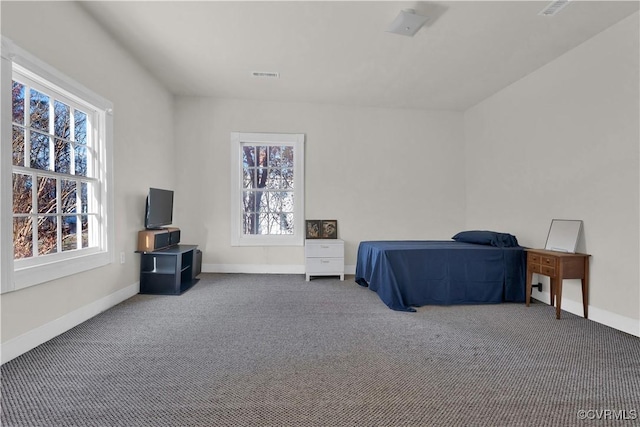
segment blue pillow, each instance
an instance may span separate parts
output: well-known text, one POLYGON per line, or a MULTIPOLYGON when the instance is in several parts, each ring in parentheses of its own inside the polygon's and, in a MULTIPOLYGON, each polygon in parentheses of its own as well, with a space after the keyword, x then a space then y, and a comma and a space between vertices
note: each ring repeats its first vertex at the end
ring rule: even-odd
POLYGON ((510 234, 491 231, 479 230, 472 230, 470 231, 465 231, 457 233, 452 239, 461 242, 495 246, 496 247, 518 247, 519 245, 516 237, 510 234))

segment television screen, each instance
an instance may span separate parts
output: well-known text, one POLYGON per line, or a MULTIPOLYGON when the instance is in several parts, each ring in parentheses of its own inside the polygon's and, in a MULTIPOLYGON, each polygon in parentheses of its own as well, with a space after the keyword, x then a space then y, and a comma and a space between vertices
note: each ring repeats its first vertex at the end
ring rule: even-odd
POLYGON ((172 223, 173 199, 173 191, 154 188, 150 188, 147 198, 145 218, 145 227, 148 229, 157 229, 172 223))

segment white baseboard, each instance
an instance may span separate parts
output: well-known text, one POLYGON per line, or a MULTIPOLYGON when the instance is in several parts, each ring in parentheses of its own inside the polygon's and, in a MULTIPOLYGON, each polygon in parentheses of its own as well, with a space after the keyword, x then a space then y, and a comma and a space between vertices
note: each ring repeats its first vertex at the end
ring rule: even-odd
POLYGON ((139 283, 135 283, 114 293, 102 298, 28 332, 19 336, 9 340, 1 345, 0 354, 0 362, 3 364, 21 355, 55 337, 67 331, 106 310, 139 293, 139 283))
MULTIPOLYGON (((596 322, 635 336, 640 337, 640 319, 635 319, 617 314, 600 308, 589 305, 588 310, 589 320, 596 322)), ((583 316, 583 308, 582 301, 578 302, 568 299, 563 298, 561 305, 562 310, 579 316, 583 316)), ((549 292, 536 292, 531 296, 535 299, 549 305, 549 292)))
POLYGON ((233 273, 256 274, 305 274, 305 269, 304 265, 274 265, 252 264, 202 264, 202 272, 207 273, 233 273))
MULTIPOLYGON (((256 274, 305 274, 305 265, 278 265, 234 264, 202 264, 202 272, 207 273, 233 273, 256 274)), ((356 265, 345 265, 345 274, 355 274, 356 265)))

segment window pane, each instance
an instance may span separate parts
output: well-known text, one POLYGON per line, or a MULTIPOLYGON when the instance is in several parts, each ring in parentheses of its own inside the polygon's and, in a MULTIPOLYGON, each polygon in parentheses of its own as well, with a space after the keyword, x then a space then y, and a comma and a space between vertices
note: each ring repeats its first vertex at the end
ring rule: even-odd
POLYGON ((287 146, 282 148, 281 162, 280 165, 283 168, 293 168, 294 166, 294 147, 290 146, 287 146))
POLYGON ((30 89, 30 126, 33 128, 45 131, 49 131, 49 96, 37 91, 34 89, 30 89))
POLYGON ((32 213, 32 178, 30 175, 14 173, 13 176, 13 213, 32 213))
POLYGON ((81 111, 75 109, 74 114, 74 119, 75 127, 74 125, 75 135, 74 140, 80 144, 86 144, 86 135, 87 119, 87 115, 81 111))
POLYGON ((44 213, 53 214, 57 213, 56 192, 56 179, 45 177, 38 177, 37 180, 38 184, 37 193, 37 204, 38 202, 37 211, 39 213, 44 213))
POLYGON ((252 167, 256 165, 255 160, 255 147, 251 146, 243 146, 243 167, 252 167))
POLYGON ((259 222, 257 230, 255 234, 262 234, 260 235, 269 234, 276 234, 270 232, 270 215, 266 214, 262 214, 258 216, 259 218, 259 222))
POLYGON ((75 154, 74 158, 75 168, 75 175, 83 176, 87 176, 87 147, 84 145, 75 145, 75 154))
POLYGON ((269 166, 276 167, 280 165, 282 147, 274 146, 269 148, 269 166))
POLYGON ((54 103, 54 135, 62 138, 69 139, 71 132, 71 124, 70 107, 62 102, 55 100, 54 103))
POLYGON ((49 136, 38 132, 32 131, 31 134, 31 138, 30 167, 38 169, 47 170, 49 169, 50 150, 49 143, 49 136))
POLYGON ((16 123, 24 125, 24 112, 25 90, 25 86, 15 81, 12 81, 12 121, 16 123))
POLYGON ((78 248, 78 236, 76 232, 77 228, 78 218, 77 216, 63 216, 62 235, 62 251, 74 250, 78 248))
POLYGON ((76 182, 67 180, 61 180, 61 193, 62 213, 77 213, 76 192, 76 182))
POLYGON ((54 143, 55 155, 54 163, 55 171, 60 173, 71 174, 71 151, 70 144, 67 142, 56 138, 54 143))
POLYGON ((255 178, 252 184, 253 188, 264 188, 266 185, 267 180, 268 176, 268 169, 265 167, 260 167, 256 169, 256 173, 255 178))
POLYGON ((273 212, 293 212, 294 204, 294 192, 265 192, 261 202, 262 211, 273 212))
POLYGON ((38 216, 38 251, 39 255, 45 255, 57 252, 57 218, 50 216, 38 216))
POLYGON ((261 200, 260 212, 277 212, 281 211, 281 205, 280 201, 275 193, 271 192, 265 192, 262 197, 261 200))
POLYGON ((294 215, 291 211, 291 213, 281 213, 279 216, 280 228, 281 234, 294 234, 294 215))
POLYGON ((268 178, 265 187, 268 189, 282 189, 284 184, 281 178, 281 169, 270 169, 268 173, 268 178))
POLYGON ((267 185, 268 171, 267 167, 268 153, 268 147, 256 147, 257 151, 258 159, 258 168, 256 171, 256 177, 253 188, 263 188, 267 185))
POLYGON ((281 170, 281 176, 282 180, 281 189, 294 189, 294 172, 293 168, 285 168, 281 170))
POLYGON ((248 212, 243 213, 243 234, 259 234, 258 215, 254 213, 248 212))
POLYGON ((255 168, 243 168, 243 188, 249 188, 249 189, 254 187, 255 173, 255 168))
POLYGON ((14 259, 19 259, 31 257, 33 256, 32 227, 32 221, 31 217, 27 218, 21 217, 13 219, 13 231, 14 253, 14 259))
POLYGON ((256 208, 256 203, 255 196, 256 192, 252 191, 246 191, 244 192, 243 193, 243 211, 248 213, 253 212, 255 212, 256 208))
POLYGON ((88 213, 88 207, 89 187, 88 183, 82 181, 81 186, 80 200, 81 206, 81 212, 84 213, 88 213))
POLYGON ((260 166, 266 167, 268 163, 267 164, 268 158, 268 147, 266 146, 258 146, 257 148, 256 146, 257 152, 257 165, 260 166))
POLYGON ((13 148, 13 165, 20 166, 24 166, 24 162, 25 154, 24 156, 25 144, 25 131, 23 128, 14 125, 13 128, 12 144, 13 148))
POLYGON ((89 246, 89 217, 86 215, 81 215, 81 221, 82 233, 81 240, 82 248, 88 248, 89 246))

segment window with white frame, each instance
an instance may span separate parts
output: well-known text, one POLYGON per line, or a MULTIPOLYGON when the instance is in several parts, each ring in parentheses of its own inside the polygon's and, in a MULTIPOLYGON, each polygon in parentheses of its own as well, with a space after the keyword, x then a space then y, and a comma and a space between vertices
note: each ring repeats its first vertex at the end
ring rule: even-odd
MULTIPOLYGON (((11 182, 10 194, 3 193, 3 214, 10 210, 11 225, 2 230, 6 233, 11 228, 13 275, 11 284, 3 287, 3 291, 13 290, 94 268, 112 262, 113 256, 110 246, 111 226, 110 173, 111 103, 99 97, 3 38, 2 94, 11 94, 11 110, 2 116, 2 129, 3 141, 11 141, 11 159, 2 165, 2 181, 11 182), (10 69, 10 80, 6 75, 10 69)), ((3 247, 3 265, 8 258, 8 247, 3 247)), ((8 150, 3 146, 3 159, 8 150)))
POLYGON ((303 245, 304 219, 304 134, 246 133, 235 132, 231 136, 232 170, 231 219, 232 229, 231 244, 237 246, 303 245))

